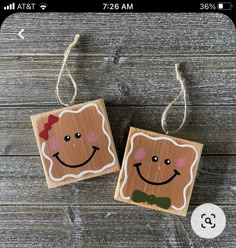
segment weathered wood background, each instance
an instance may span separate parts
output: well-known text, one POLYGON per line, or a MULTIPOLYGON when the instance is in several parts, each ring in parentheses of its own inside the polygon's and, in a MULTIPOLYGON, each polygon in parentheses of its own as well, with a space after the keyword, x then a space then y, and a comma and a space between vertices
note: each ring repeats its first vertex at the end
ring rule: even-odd
MULTIPOLYGON (((208 247, 231 248, 236 246, 235 228, 236 220, 236 178, 236 34, 234 25, 230 19, 220 14, 166 14, 162 13, 144 14, 65 14, 23 14, 10 15, 1 27, 0 40, 0 247, 90 247, 138 247, 208 247), (179 85, 175 78, 174 63, 182 62, 186 79, 188 110, 187 122, 182 130, 178 133, 179 137, 204 143, 204 150, 187 217, 178 217, 116 202, 113 199, 118 174, 112 174, 54 189, 48 191, 29 116, 60 107, 55 95, 55 85, 62 60, 64 51, 77 32, 81 34, 80 44, 72 51, 69 65, 79 88, 77 103, 102 97, 106 102, 110 121, 120 160, 121 161, 130 125, 159 132, 161 132, 160 119, 164 108, 179 92, 179 85), (226 230, 214 240, 205 240, 198 237, 190 227, 190 218, 192 212, 199 204, 210 202, 221 206, 227 217, 226 230), (25 39, 21 40, 17 34, 23 27, 25 39)), ((183 109, 181 99, 168 118, 169 128, 175 128, 181 120, 183 109)), ((65 100, 69 99, 73 92, 70 82, 65 76, 62 91, 65 100)))

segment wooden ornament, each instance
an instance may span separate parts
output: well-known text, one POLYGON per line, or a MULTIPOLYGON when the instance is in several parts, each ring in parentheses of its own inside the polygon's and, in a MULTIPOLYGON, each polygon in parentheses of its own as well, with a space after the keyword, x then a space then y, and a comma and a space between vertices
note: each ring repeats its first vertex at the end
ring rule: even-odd
POLYGON ((122 166, 114 198, 119 201, 154 209, 182 216, 186 215, 198 167, 203 145, 198 143, 170 136, 131 127, 130 130, 126 147, 122 166))
POLYGON ((118 171, 120 168, 113 139, 103 99, 92 101, 52 111, 31 116, 32 123, 38 147, 46 176, 48 187, 51 188, 94 177, 113 172, 118 171))

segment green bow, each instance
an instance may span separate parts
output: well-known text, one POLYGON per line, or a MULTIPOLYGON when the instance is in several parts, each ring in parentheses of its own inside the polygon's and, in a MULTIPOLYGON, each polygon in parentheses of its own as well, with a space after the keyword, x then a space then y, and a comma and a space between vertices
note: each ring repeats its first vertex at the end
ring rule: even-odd
POLYGON ((149 195, 139 190, 135 190, 132 195, 132 200, 135 202, 147 202, 147 203, 152 205, 153 204, 157 205, 159 207, 164 209, 168 209, 170 207, 171 203, 171 202, 170 198, 166 197, 157 197, 153 195, 149 195))

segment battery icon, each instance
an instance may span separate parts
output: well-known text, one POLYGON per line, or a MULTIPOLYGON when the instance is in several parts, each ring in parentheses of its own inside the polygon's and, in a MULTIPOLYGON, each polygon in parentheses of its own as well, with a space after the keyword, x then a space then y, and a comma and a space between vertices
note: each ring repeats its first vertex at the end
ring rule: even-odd
POLYGON ((234 7, 233 6, 231 2, 221 2, 217 4, 218 11, 219 10, 230 10, 234 7))

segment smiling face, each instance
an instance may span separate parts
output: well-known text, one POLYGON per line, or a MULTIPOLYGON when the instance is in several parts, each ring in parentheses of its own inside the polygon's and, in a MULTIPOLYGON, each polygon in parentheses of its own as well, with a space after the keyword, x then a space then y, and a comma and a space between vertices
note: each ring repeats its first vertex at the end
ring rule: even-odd
POLYGON ((32 118, 35 132, 39 138, 37 139, 49 187, 54 187, 72 182, 118 170, 119 168, 118 162, 109 125, 107 122, 105 110, 101 106, 99 100, 98 101, 66 108, 60 111, 55 111, 41 115, 40 118, 32 118))
POLYGON ((182 215, 186 213, 200 156, 202 147, 200 143, 198 147, 194 142, 178 139, 168 136, 133 128, 131 129, 128 140, 122 167, 115 197, 115 199, 139 205, 182 215))
MULTIPOLYGON (((173 169, 173 175, 168 178, 169 179, 165 179, 162 181, 152 181, 144 177, 142 172, 141 171, 140 167, 144 164, 140 162, 133 164, 134 168, 135 167, 140 178, 145 182, 152 185, 163 185, 169 183, 178 175, 180 175, 180 172, 176 169, 177 168, 173 169)), ((157 163, 159 164, 156 169, 157 169, 157 173, 161 171, 162 167, 161 164, 165 164, 166 166, 170 167, 170 165, 173 161, 172 162, 169 158, 165 158, 164 161, 159 161, 160 159, 157 155, 153 155, 151 158, 151 159, 153 163, 157 163)), ((135 160, 140 161, 142 161, 146 155, 146 150, 144 147, 140 147, 142 148, 138 148, 134 153, 134 156, 135 160), (141 152, 142 156, 141 158, 140 154, 141 152)), ((153 166, 151 165, 151 167, 155 167, 153 166)), ((170 142, 169 140, 168 142, 170 142)), ((149 160, 148 162, 150 162, 149 160)), ((147 166, 146 164, 145 166, 147 166)))

